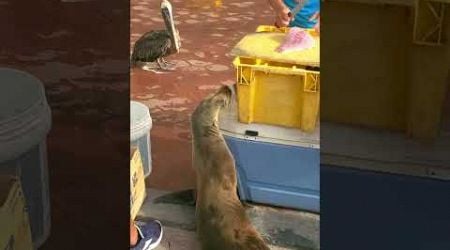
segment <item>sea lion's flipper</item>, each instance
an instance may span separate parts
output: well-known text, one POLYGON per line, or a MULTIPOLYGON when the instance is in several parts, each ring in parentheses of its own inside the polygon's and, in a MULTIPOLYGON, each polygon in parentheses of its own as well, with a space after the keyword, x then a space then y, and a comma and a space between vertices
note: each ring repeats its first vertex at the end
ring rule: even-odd
POLYGON ((189 190, 185 190, 177 192, 171 193, 155 198, 153 203, 157 204, 158 203, 176 204, 181 205, 195 206, 196 202, 195 198, 194 189, 187 189, 189 190))

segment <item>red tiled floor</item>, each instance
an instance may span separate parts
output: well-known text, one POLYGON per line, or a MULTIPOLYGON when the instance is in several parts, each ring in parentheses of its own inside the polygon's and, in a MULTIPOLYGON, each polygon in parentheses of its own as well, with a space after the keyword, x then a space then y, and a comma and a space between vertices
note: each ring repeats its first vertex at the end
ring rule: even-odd
MULTIPOLYGON (((163 189, 169 189, 173 190, 193 187, 195 182, 195 175, 191 167, 190 123, 189 118, 190 114, 200 100, 221 84, 233 84, 235 77, 231 58, 228 54, 234 45, 246 34, 255 30, 258 25, 271 24, 273 19, 272 12, 266 1, 246 1, 232 0, 224 2, 219 0, 200 0, 192 1, 172 0, 175 18, 182 41, 182 48, 180 53, 167 58, 168 61, 176 62, 178 68, 175 72, 167 74, 156 74, 138 69, 134 69, 131 73, 131 98, 149 106, 153 122, 153 128, 151 132, 152 143, 153 171, 148 180, 147 186, 163 189)), ((155 29, 164 29, 164 24, 160 15, 159 1, 153 1, 131 0, 131 46, 145 32, 155 29)))

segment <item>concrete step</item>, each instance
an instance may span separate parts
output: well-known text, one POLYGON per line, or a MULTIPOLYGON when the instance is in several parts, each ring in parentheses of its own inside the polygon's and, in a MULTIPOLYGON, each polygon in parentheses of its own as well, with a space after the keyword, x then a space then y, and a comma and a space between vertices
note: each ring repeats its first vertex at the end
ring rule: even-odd
MULTIPOLYGON (((256 205, 251 204, 247 210, 252 223, 271 245, 271 249, 281 250, 286 249, 312 250, 319 249, 319 235, 320 215, 299 211, 256 205)), ((164 227, 164 236, 163 241, 158 249, 194 250, 199 249, 199 245, 197 241, 195 219, 195 206, 184 204, 173 204, 169 202, 159 203, 153 202, 159 197, 171 194, 170 192, 153 189, 147 189, 148 196, 140 211, 138 218, 143 219, 153 218, 161 221, 164 227)))

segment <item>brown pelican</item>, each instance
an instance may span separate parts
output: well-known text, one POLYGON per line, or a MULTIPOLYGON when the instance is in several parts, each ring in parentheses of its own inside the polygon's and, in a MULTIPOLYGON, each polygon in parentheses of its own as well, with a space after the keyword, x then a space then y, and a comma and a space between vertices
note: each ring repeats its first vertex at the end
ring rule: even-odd
POLYGON ((161 12, 166 28, 166 30, 151 31, 146 33, 135 42, 131 58, 132 67, 140 63, 148 64, 155 61, 160 68, 164 70, 170 70, 174 69, 163 59, 165 57, 179 52, 181 44, 178 30, 175 27, 172 9, 172 6, 168 0, 162 0, 161 5, 161 12))

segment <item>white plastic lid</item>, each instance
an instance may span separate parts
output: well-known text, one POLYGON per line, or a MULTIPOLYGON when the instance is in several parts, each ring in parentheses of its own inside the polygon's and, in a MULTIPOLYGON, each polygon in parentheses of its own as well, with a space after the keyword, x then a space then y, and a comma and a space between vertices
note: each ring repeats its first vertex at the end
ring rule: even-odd
POLYGON ((43 84, 35 77, 22 71, 6 68, 0 68, 0 162, 6 161, 15 158, 37 144, 45 138, 51 126, 51 113, 46 100, 43 84))
POLYGON ((138 139, 144 135, 148 133, 152 126, 152 120, 150 115, 149 108, 145 105, 141 103, 135 101, 131 101, 130 104, 130 141, 134 141, 138 139))

